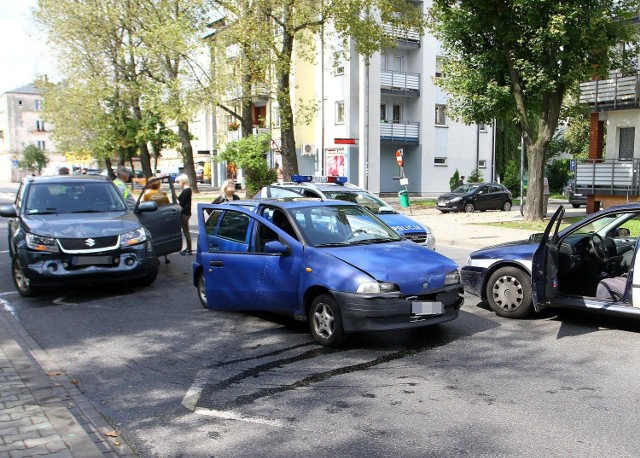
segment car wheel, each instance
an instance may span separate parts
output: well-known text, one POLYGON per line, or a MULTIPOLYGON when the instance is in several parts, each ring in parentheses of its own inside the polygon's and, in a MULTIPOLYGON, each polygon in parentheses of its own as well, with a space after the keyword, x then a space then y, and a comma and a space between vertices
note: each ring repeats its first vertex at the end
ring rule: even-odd
POLYGON ((207 296, 206 297, 205 283, 204 274, 201 270, 198 274, 197 279, 197 290, 199 299, 204 308, 208 309, 207 296))
POLYGON ((36 296, 39 292, 38 288, 31 285, 29 280, 24 274, 22 270, 20 262, 17 256, 14 256, 12 260, 12 276, 14 284, 17 290, 21 296, 26 297, 32 297, 36 296))
POLYGON ((580 204, 574 204, 576 203, 572 204, 572 207, 575 208, 579 208, 580 206, 580 204))
POLYGON ((318 343, 325 346, 339 346, 346 341, 346 334, 343 329, 339 307, 332 295, 326 294, 322 294, 315 298, 310 308, 309 315, 310 328, 313 336, 318 343))
POLYGON ((521 269, 514 267, 505 267, 499 269, 491 275, 486 287, 486 294, 489 304, 494 312, 499 316, 511 318, 521 318, 526 316, 532 312, 532 291, 530 275, 521 269))
POLYGON ((158 271, 158 261, 156 258, 156 261, 152 263, 152 267, 147 273, 147 274, 138 281, 138 285, 144 287, 149 286, 154 283, 157 277, 158 271))
POLYGON ((511 202, 505 201, 502 206, 502 211, 507 212, 511 210, 512 206, 511 202))
POLYGON ((475 207, 473 203, 470 202, 470 203, 465 204, 464 209, 465 212, 470 213, 474 212, 475 211, 475 207))

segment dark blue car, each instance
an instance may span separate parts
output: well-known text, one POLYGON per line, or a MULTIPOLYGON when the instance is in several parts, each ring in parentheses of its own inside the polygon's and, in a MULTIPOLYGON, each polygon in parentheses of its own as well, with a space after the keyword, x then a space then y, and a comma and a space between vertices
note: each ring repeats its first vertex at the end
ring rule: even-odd
POLYGON ((283 312, 310 323, 311 333, 319 344, 336 347, 345 341, 346 333, 422 327, 455 319, 463 302, 458 269, 454 261, 421 245, 405 240, 368 210, 360 205, 334 200, 302 199, 294 201, 283 201, 266 199, 218 205, 198 204, 197 214, 199 229, 197 256, 193 265, 194 283, 204 307, 216 310, 257 310, 283 312))
POLYGON ((551 307, 575 308, 612 314, 640 316, 640 292, 635 291, 640 283, 640 266, 636 266, 638 243, 640 239, 640 204, 612 207, 593 214, 560 231, 560 225, 564 211, 562 205, 550 221, 545 233, 534 236, 527 241, 509 243, 486 248, 472 252, 466 264, 461 270, 461 279, 465 291, 487 301, 497 315, 520 319, 535 310, 551 307))

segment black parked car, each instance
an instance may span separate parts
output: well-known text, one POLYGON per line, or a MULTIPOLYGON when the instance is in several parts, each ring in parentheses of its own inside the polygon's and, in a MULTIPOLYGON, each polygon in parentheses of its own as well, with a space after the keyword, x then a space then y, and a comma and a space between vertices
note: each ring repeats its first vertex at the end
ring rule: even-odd
POLYGON ((453 191, 439 196, 437 200, 437 207, 441 212, 460 211, 469 212, 491 210, 495 210, 510 211, 512 206, 512 194, 507 188, 498 183, 467 183, 460 186, 453 191))
POLYGON ((137 202, 134 212, 128 210, 122 195, 113 183, 106 177, 87 175, 68 176, 26 177, 19 187, 14 204, 0 207, 0 216, 9 218, 9 253, 12 264, 11 272, 16 288, 21 295, 28 297, 37 295, 43 286, 111 281, 132 280, 143 287, 155 281, 158 268, 157 256, 179 251, 182 245, 179 206, 168 178, 163 179, 172 197, 160 207, 157 201, 137 202))

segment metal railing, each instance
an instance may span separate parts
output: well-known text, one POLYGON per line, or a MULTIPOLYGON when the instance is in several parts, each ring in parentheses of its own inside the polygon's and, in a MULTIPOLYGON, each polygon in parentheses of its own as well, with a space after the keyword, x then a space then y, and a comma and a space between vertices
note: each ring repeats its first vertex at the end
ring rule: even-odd
POLYGON ((419 95, 420 85, 420 73, 407 73, 390 70, 382 70, 381 72, 380 79, 381 89, 395 92, 400 92, 409 95, 419 95))
POLYGON ((387 34, 395 37, 402 41, 414 43, 420 43, 420 36, 418 32, 414 30, 404 30, 398 27, 395 27, 385 22, 382 26, 383 31, 387 34))
POLYGON ((589 81, 580 83, 580 95, 579 99, 580 103, 588 104, 595 108, 610 108, 615 109, 619 108, 640 107, 640 72, 634 75, 628 76, 622 76, 616 75, 609 79, 589 81))
POLYGON ((419 143, 419 122, 397 121, 399 122, 381 122, 380 127, 380 140, 384 141, 411 143, 419 143))
POLYGON ((612 159, 608 160, 598 159, 589 159, 589 160, 578 162, 576 166, 576 191, 585 194, 625 195, 632 196, 636 196, 640 195, 640 181, 639 177, 640 167, 640 159, 612 159))

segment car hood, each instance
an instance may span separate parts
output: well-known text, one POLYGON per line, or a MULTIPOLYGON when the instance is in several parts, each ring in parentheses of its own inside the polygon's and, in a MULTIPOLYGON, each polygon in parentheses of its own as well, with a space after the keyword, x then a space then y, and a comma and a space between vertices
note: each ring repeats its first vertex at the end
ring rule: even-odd
POLYGON ((129 212, 109 212, 104 213, 61 214, 35 215, 24 216, 22 220, 28 231, 39 235, 60 238, 75 238, 109 236, 121 234, 134 230, 142 225, 134 214, 129 212))
POLYGON ((420 224, 404 215, 396 213, 390 214, 381 214, 375 215, 388 225, 395 231, 401 234, 415 232, 430 232, 429 228, 420 224))
POLYGON ((526 259, 530 260, 539 245, 538 243, 532 243, 526 240, 519 241, 514 241, 488 247, 471 253, 470 256, 473 259, 526 259))
POLYGON ((349 247, 323 248, 330 255, 366 273, 378 281, 390 282, 399 285, 401 292, 408 295, 418 295, 444 286, 445 275, 458 267, 454 261, 441 254, 409 241, 402 241, 367 245, 358 245, 349 247))
POLYGON ((451 192, 453 193, 446 193, 438 197, 438 200, 450 200, 456 197, 462 197, 470 195, 472 193, 455 193, 451 192))

